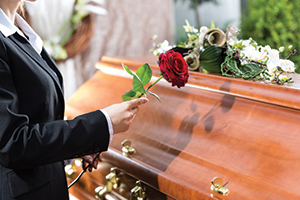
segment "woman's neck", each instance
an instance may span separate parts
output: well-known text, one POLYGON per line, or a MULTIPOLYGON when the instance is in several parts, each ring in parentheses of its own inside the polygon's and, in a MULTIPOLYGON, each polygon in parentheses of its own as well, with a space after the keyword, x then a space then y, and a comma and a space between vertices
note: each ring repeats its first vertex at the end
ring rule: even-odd
POLYGON ((15 18, 16 12, 19 6, 20 2, 20 0, 0 0, 0 7, 3 11, 11 20, 13 23, 15 20, 15 18))

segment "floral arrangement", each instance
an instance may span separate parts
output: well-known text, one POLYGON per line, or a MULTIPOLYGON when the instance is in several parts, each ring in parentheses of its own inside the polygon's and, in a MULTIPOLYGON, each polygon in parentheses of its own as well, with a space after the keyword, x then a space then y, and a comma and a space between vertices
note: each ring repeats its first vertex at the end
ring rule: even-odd
POLYGON ((48 41, 44 41, 44 45, 47 50, 51 56, 54 60, 63 60, 68 58, 68 53, 65 47, 65 46, 70 39, 73 35, 76 30, 82 25, 84 19, 92 13, 100 15, 104 15, 108 12, 102 7, 105 3, 105 0, 76 0, 73 11, 72 15, 70 17, 62 27, 58 33, 49 40, 48 41))
POLYGON ((259 45, 251 38, 244 40, 239 40, 237 37, 239 32, 238 28, 232 25, 229 25, 225 33, 221 30, 215 27, 213 21, 210 28, 203 26, 198 30, 191 26, 187 20, 184 28, 187 35, 187 40, 181 44, 174 46, 170 46, 168 40, 158 44, 154 43, 158 36, 153 36, 153 49, 149 50, 155 55, 158 55, 171 49, 180 52, 184 57, 189 66, 189 70, 196 71, 200 71, 208 73, 222 73, 223 76, 239 78, 255 80, 262 80, 280 84, 289 83, 293 82, 292 78, 287 77, 286 72, 295 72, 295 66, 293 62, 288 59, 297 52, 291 45, 287 48, 281 47, 278 49, 273 49, 269 46, 263 46, 259 45), (288 49, 289 54, 286 58, 282 58, 281 54, 288 49))
POLYGON ((188 82, 189 74, 188 65, 181 54, 172 50, 168 51, 160 54, 158 61, 161 76, 154 82, 147 87, 146 86, 150 81, 152 77, 152 71, 151 67, 147 63, 138 68, 137 73, 132 72, 127 66, 123 64, 123 68, 131 75, 133 76, 133 88, 122 96, 123 101, 127 101, 133 98, 138 98, 144 95, 147 97, 148 94, 152 95, 160 101, 160 99, 158 95, 148 90, 151 88, 158 82, 163 78, 168 82, 172 84, 173 87, 176 86, 179 88, 184 86, 188 82))

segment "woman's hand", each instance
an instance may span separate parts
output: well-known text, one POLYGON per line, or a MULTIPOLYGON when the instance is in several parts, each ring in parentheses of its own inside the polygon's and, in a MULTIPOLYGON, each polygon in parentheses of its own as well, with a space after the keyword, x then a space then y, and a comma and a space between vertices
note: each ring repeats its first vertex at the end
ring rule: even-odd
POLYGON ((127 131, 129 128, 136 115, 139 110, 139 106, 148 102, 148 98, 138 98, 140 99, 136 99, 118 104, 115 104, 105 108, 104 109, 108 114, 111 120, 113 126, 114 134, 127 131))
POLYGON ((84 170, 87 165, 90 164, 90 167, 88 168, 89 172, 92 172, 93 168, 96 169, 97 169, 98 162, 102 162, 101 155, 100 153, 99 156, 99 157, 94 160, 94 159, 98 154, 99 153, 95 153, 95 154, 83 156, 82 159, 82 169, 84 170))

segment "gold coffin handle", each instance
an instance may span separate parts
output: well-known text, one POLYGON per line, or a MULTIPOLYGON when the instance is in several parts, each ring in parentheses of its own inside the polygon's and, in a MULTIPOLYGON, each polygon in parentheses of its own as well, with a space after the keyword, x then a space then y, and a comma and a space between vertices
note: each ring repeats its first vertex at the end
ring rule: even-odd
POLYGON ((118 188, 120 183, 120 177, 118 176, 119 172, 116 168, 111 168, 111 169, 110 173, 106 176, 106 185, 105 187, 101 186, 96 188, 95 191, 95 198, 101 200, 105 200, 105 195, 112 192, 113 188, 118 188))
POLYGON ((136 184, 136 186, 132 189, 131 190, 130 200, 146 200, 147 195, 146 194, 146 190, 142 183, 139 181, 137 181, 136 184))
POLYGON ((228 196, 229 192, 229 189, 228 189, 224 187, 227 183, 226 182, 223 186, 223 179, 218 177, 216 177, 212 179, 211 183, 212 185, 211 184, 211 189, 212 191, 222 195, 224 196, 228 196))
POLYGON ((132 155, 137 151, 132 147, 131 146, 132 142, 131 144, 131 141, 126 139, 126 141, 125 139, 122 143, 122 147, 123 145, 122 150, 123 154, 127 156, 132 155))

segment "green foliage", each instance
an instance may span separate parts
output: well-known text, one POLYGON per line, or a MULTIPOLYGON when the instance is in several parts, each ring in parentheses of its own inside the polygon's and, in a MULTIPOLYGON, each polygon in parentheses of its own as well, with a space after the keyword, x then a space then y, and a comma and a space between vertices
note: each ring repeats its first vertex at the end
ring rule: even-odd
MULTIPOLYGON (((244 39, 251 37, 260 45, 269 45, 273 48, 277 49, 282 46, 286 47, 286 50, 289 45, 293 45, 294 49, 300 50, 300 11, 300 0, 248 0, 248 10, 244 11, 244 14, 242 18, 241 29, 241 37, 244 39)), ((300 57, 297 53, 296 56, 292 56, 290 59, 295 63, 297 73, 300 73, 300 57)))
POLYGON ((133 76, 133 86, 131 90, 126 93, 122 96, 123 101, 128 101, 132 99, 133 98, 139 98, 144 95, 145 95, 146 97, 148 92, 151 96, 152 95, 160 101, 160 100, 159 96, 154 93, 149 91, 150 88, 160 80, 161 79, 159 79, 148 87, 147 89, 144 88, 150 81, 152 77, 152 70, 150 66, 147 63, 138 68, 138 69, 136 73, 132 72, 126 65, 122 64, 123 67, 126 72, 132 76, 133 76))
POLYGON ((260 80, 262 79, 261 74, 265 79, 269 79, 269 75, 267 72, 267 68, 263 68, 260 64, 254 63, 252 62, 245 65, 242 65, 239 59, 235 57, 235 51, 233 50, 228 49, 226 52, 227 56, 226 55, 225 60, 221 65, 221 69, 222 75, 229 77, 240 78, 242 78, 246 80, 249 79, 256 79, 260 80))
POLYGON ((210 73, 217 73, 221 72, 221 68, 220 67, 224 60, 224 55, 223 48, 220 47, 216 45, 212 45, 212 46, 207 47, 204 51, 200 53, 200 63, 204 71, 210 73))

